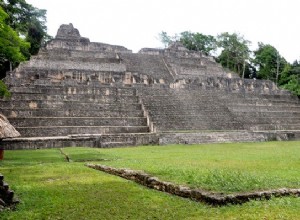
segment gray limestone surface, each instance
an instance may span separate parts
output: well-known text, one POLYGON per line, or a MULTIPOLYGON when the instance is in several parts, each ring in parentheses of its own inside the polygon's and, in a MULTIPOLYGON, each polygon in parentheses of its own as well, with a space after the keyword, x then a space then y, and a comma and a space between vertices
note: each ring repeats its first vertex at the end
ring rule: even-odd
MULTIPOLYGON (((242 79, 234 73, 227 72, 211 57, 207 56, 200 52, 189 51, 177 42, 168 48, 162 49, 142 48, 139 53, 133 53, 126 47, 92 42, 87 38, 81 36, 79 32, 71 23, 60 27, 55 38, 50 42, 28 61, 23 63, 15 70, 7 74, 5 81, 8 85, 12 94, 11 99, 0 99, 0 113, 6 116, 21 134, 22 138, 28 138, 27 143, 24 139, 16 141, 16 148, 25 143, 30 148, 34 147, 35 142, 40 148, 42 144, 39 138, 44 138, 50 147, 56 147, 60 144, 54 144, 53 138, 57 136, 57 143, 75 145, 80 143, 80 139, 89 146, 125 146, 135 143, 152 144, 160 141, 150 135, 154 133, 161 136, 161 143, 167 143, 170 138, 163 133, 192 133, 193 135, 182 135, 184 141, 189 137, 194 141, 186 141, 192 143, 210 140, 202 133, 210 131, 222 131, 228 134, 214 133, 213 141, 221 141, 226 135, 226 140, 235 141, 259 141, 267 139, 266 136, 254 135, 250 132, 291 132, 300 130, 300 110, 299 99, 288 92, 277 87, 273 82, 260 80, 242 79), (88 141, 82 137, 86 135, 110 136, 101 144, 94 137, 88 141), (237 134, 232 131, 246 132, 244 138, 236 138, 237 134), (78 135, 76 140, 68 136, 78 135), (135 137, 134 142, 131 135, 135 137)), ((9 141, 12 147, 13 141, 9 141)))

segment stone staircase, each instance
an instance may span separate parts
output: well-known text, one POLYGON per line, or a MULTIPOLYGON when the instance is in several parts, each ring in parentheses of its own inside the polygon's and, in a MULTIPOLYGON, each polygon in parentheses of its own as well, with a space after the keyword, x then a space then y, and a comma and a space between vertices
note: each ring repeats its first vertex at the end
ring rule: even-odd
MULTIPOLYGON (((73 87, 58 86, 53 90, 47 86, 28 87, 27 92, 24 86, 22 89, 16 87, 12 94, 10 101, 0 101, 1 112, 6 115, 13 126, 22 134, 23 141, 25 137, 58 137, 69 136, 74 138, 74 136, 87 135, 97 136, 106 135, 120 135, 117 141, 112 141, 113 146, 117 142, 121 145, 129 144, 125 134, 149 133, 149 129, 146 118, 140 104, 134 88, 124 88, 108 86, 101 86, 93 88, 93 90, 89 90, 87 86, 79 86, 73 87), (70 91, 76 91, 76 94, 71 94, 70 91), (52 90, 47 94, 44 92, 52 90)), ((109 142, 105 141, 105 146, 110 146, 109 142)), ((112 140, 117 137, 111 137, 112 140)))
POLYGON ((132 52, 124 47, 92 42, 80 36, 78 31, 71 25, 63 25, 58 31, 56 38, 49 42, 46 48, 41 49, 37 56, 32 57, 30 61, 22 63, 16 70, 10 73, 5 79, 12 93, 11 100, 0 100, 1 112, 8 117, 10 121, 23 136, 17 139, 4 141, 7 147, 11 147, 14 142, 15 148, 32 148, 46 146, 46 147, 71 146, 83 144, 87 146, 111 146, 120 145, 124 146, 142 142, 148 138, 149 142, 153 142, 149 129, 147 118, 144 116, 144 112, 135 88, 128 87, 124 81, 126 77, 126 66, 121 57, 132 52))
POLYGON ((140 95, 152 121, 156 128, 156 131, 176 131, 211 130, 243 130, 244 128, 242 122, 236 119, 232 113, 225 104, 219 101, 217 93, 207 93, 207 91, 164 88, 143 88, 138 90, 140 95))
POLYGON ((61 26, 55 39, 51 40, 38 54, 22 64, 5 78, 5 82, 9 85, 12 96, 9 100, 0 100, 0 113, 4 114, 20 133, 23 137, 2 141, 1 145, 8 149, 26 148, 26 149, 71 146, 108 147, 145 144, 172 143, 194 143, 248 141, 258 141, 278 139, 300 138, 300 104, 298 99, 269 81, 242 79, 234 74, 228 74, 212 58, 198 52, 189 51, 177 43, 166 49, 154 49, 144 48, 137 55, 124 47, 92 42, 80 36, 78 31, 71 24, 61 26))
POLYGON ((278 140, 299 139, 300 123, 300 111, 299 100, 291 95, 272 95, 249 93, 238 93, 230 91, 220 90, 209 90, 205 89, 160 87, 158 88, 142 88, 138 90, 145 107, 156 131, 162 133, 159 143, 205 143, 228 142, 247 142, 273 140, 278 140), (180 136, 179 140, 175 139, 180 136))
POLYGON ((256 95, 250 94, 241 95, 239 94, 231 94, 231 99, 228 98, 225 100, 230 110, 235 116, 238 120, 242 120, 244 124, 245 129, 250 130, 258 131, 271 130, 300 130, 300 109, 299 100, 294 97, 290 95, 283 95, 279 96, 269 95, 263 94, 265 95, 257 94, 256 95))

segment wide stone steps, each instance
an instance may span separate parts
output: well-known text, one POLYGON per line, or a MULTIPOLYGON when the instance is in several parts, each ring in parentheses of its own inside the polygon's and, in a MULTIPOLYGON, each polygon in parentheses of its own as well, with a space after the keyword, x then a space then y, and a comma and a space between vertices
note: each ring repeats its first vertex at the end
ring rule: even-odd
POLYGON ((127 70, 127 71, 131 72, 135 72, 147 75, 152 77, 155 79, 162 79, 167 83, 172 82, 173 78, 166 67, 161 56, 155 56, 147 54, 143 54, 139 53, 140 54, 120 54, 120 57, 125 64, 126 64, 127 70))
POLYGON ((178 108, 166 108, 159 112, 159 108, 148 108, 148 110, 150 110, 149 116, 150 115, 154 117, 158 116, 161 117, 162 115, 166 115, 170 116, 174 115, 175 117, 198 116, 202 117, 203 116, 218 116, 222 117, 225 116, 230 117, 234 117, 234 114, 231 112, 225 107, 211 108, 211 109, 204 107, 200 107, 188 109, 186 108, 181 108, 179 105, 178 108))
POLYGON ((190 106, 182 105, 171 105, 163 106, 159 107, 159 105, 151 105, 145 104, 144 106, 148 109, 152 110, 153 111, 157 111, 160 113, 158 114, 165 113, 171 113, 171 112, 175 113, 180 111, 184 113, 186 112, 189 113, 196 112, 194 113, 209 112, 216 112, 220 111, 220 112, 225 110, 225 111, 229 112, 227 108, 225 106, 215 105, 195 105, 191 104, 190 106))
POLYGON ((186 131, 209 131, 209 130, 213 131, 222 130, 226 131, 235 130, 243 130, 246 128, 241 126, 237 124, 227 125, 219 125, 221 124, 213 125, 213 124, 205 126, 206 125, 191 126, 193 125, 185 125, 180 127, 172 125, 165 125, 159 126, 155 124, 154 124, 156 127, 156 131, 160 132, 173 131, 181 131, 179 132, 186 131))
POLYGON ((176 96, 181 95, 179 96, 194 97, 207 97, 216 98, 222 100, 222 99, 235 100, 240 100, 243 102, 247 102, 247 100, 255 100, 259 101, 262 100, 270 102, 286 102, 299 103, 299 101, 297 97, 289 94, 271 95, 263 94, 259 94, 243 93, 245 94, 231 92, 227 92, 222 90, 218 91, 219 90, 199 89, 195 90, 187 89, 180 89, 160 88, 145 88, 141 89, 138 89, 139 93, 143 96, 171 96, 176 96))
POLYGON ((37 109, 54 108, 58 110, 62 110, 66 109, 75 108, 73 109, 79 108, 83 110, 97 110, 102 111, 109 110, 113 111, 117 109, 120 110, 125 109, 130 110, 128 109, 135 110, 141 110, 141 105, 137 103, 129 103, 123 102, 119 103, 117 102, 107 103, 89 102, 81 101, 83 102, 77 101, 64 101, 44 100, 46 101, 40 100, 36 100, 30 101, 27 100, 23 101, 0 101, 0 105, 2 110, 5 109, 37 109))
POLYGON ((289 111, 291 112, 283 111, 265 111, 261 112, 249 111, 237 111, 232 113, 237 117, 252 118, 266 118, 270 117, 279 118, 296 117, 300 117, 300 112, 296 111, 298 112, 293 111, 295 112, 289 111))
POLYGON ((34 109, 29 109, 25 108, 27 109, 1 109, 1 113, 10 118, 19 117, 47 117, 45 116, 52 117, 143 117, 144 113, 140 110, 134 110, 130 109, 128 110, 124 109, 104 110, 101 111, 97 110, 83 110, 79 108, 74 109, 74 108, 67 109, 63 110, 57 110, 56 108, 34 109))
POLYGON ((65 136, 75 134, 101 134, 124 133, 144 133, 149 132, 149 128, 146 126, 52 126, 54 127, 48 126, 41 126, 39 127, 16 127, 16 128, 20 133, 22 137, 40 137, 45 136, 46 133, 48 137, 49 136, 65 136))
MULTIPOLYGON (((151 120, 158 131, 181 130, 233 130, 244 129, 243 124, 235 118, 233 114, 228 109, 225 103, 219 101, 218 97, 214 95, 194 93, 190 94, 186 91, 183 90, 161 89, 161 94, 152 96, 149 93, 139 90, 139 94, 143 102, 145 108, 148 112, 151 120)), ((155 94, 154 91, 151 92, 155 94)))
MULTIPOLYGON (((276 95, 268 94, 260 94, 256 96, 259 98, 263 98, 267 99, 271 101, 275 101, 284 100, 282 101, 288 100, 292 101, 292 100, 296 102, 298 101, 299 103, 299 98, 298 100, 297 96, 289 94, 274 94, 276 95)), ((246 97, 249 96, 247 93, 246 97)))
POLYGON ((57 95, 37 94, 21 94, 15 95, 13 94, 10 100, 13 101, 23 101, 21 100, 36 101, 40 100, 43 101, 47 100, 62 101, 85 101, 94 102, 105 103, 120 102, 133 103, 137 103, 138 101, 138 97, 136 96, 125 96, 103 95, 85 94, 65 95, 57 95))
MULTIPOLYGON (((272 123, 276 124, 285 123, 292 124, 299 123, 300 121, 300 117, 295 117, 291 117, 291 115, 287 115, 286 117, 277 117, 269 114, 262 117, 249 117, 246 115, 237 116, 237 119, 240 120, 246 120, 248 124, 249 123, 257 123, 255 124, 264 123, 272 123)), ((298 115, 300 116, 300 114, 298 115)))
POLYGON ((228 107, 224 104, 226 103, 221 103, 217 100, 211 99, 206 100, 196 99, 190 99, 192 100, 186 99, 187 100, 180 99, 182 100, 170 99, 172 98, 166 96, 164 99, 146 99, 142 98, 143 102, 145 106, 154 107, 152 108, 158 107, 156 108, 162 107, 166 108, 174 106, 180 107, 188 107, 186 108, 193 107, 217 107, 215 108, 222 107, 228 107))
POLYGON ((119 63, 102 63, 104 62, 98 63, 95 59, 92 63, 91 61, 87 63, 79 62, 76 60, 33 60, 25 65, 21 66, 20 71, 22 71, 35 70, 38 72, 39 70, 43 70, 48 71, 48 70, 69 71, 67 72, 74 71, 80 71, 84 72, 91 71, 105 71, 118 72, 122 72, 126 71, 126 67, 124 64, 117 62, 119 63))
POLYGON ((34 58, 39 59, 48 59, 53 57, 54 58, 58 57, 61 58, 77 57, 80 58, 114 58, 116 57, 116 53, 112 51, 113 52, 105 51, 106 52, 98 51, 90 51, 72 50, 61 48, 53 48, 50 50, 40 50, 39 54, 36 56, 34 56, 34 58))
POLYGON ((51 126, 105 126, 109 125, 118 126, 147 126, 147 119, 143 117, 87 117, 30 117, 28 118, 8 118, 11 124, 16 127, 28 127, 51 126))
POLYGON ((211 116, 204 116, 194 115, 196 116, 189 115, 185 116, 179 115, 176 118, 176 115, 166 116, 162 115, 161 117, 157 116, 151 117, 152 121, 157 129, 161 131, 167 130, 237 130, 244 129, 243 123, 233 118, 225 116, 216 115, 215 117, 211 116))
POLYGON ((48 86, 55 85, 68 86, 87 85, 91 87, 91 88, 96 87, 100 87, 98 85, 109 86, 113 83, 123 84, 122 83, 125 76, 125 69, 112 71, 108 69, 106 70, 90 70, 72 69, 74 70, 64 69, 59 70, 57 69, 40 69, 22 68, 24 69, 19 73, 27 76, 16 81, 12 81, 8 83, 15 85, 16 86, 24 86, 28 87, 32 85, 39 86, 48 86))
POLYGON ((52 62, 65 60, 68 61, 82 63, 89 65, 90 63, 94 64, 95 63, 101 64, 103 63, 118 64, 120 63, 120 59, 118 59, 115 57, 94 57, 74 56, 65 56, 65 54, 61 55, 63 54, 59 55, 57 52, 57 56, 50 56, 38 57, 34 57, 34 58, 30 60, 34 62, 35 61, 46 62, 48 63, 52 61, 52 62), (46 58, 48 59, 45 59, 46 58))
POLYGON ((250 125, 247 127, 245 128, 249 128, 251 130, 256 131, 273 130, 300 130, 300 123, 296 124, 283 124, 285 123, 279 124, 271 124, 268 123, 264 124, 255 124, 250 125))
POLYGON ((267 140, 267 136, 263 134, 246 131, 228 131, 223 132, 219 131, 220 132, 198 132, 184 133, 162 134, 161 138, 160 139, 160 144, 191 144, 206 143, 210 143, 243 142, 254 142, 265 141, 267 140))
POLYGON ((291 112, 300 112, 300 106, 289 106, 287 109, 287 106, 277 106, 255 105, 238 105, 232 106, 234 105, 227 107, 232 111, 259 111, 257 112, 266 111, 270 112, 273 111, 291 112))
POLYGON ((242 105, 248 106, 246 105, 253 106, 251 105, 264 106, 288 106, 295 107, 299 106, 299 103, 292 101, 274 101, 255 99, 237 99, 228 97, 226 98, 221 98, 222 101, 227 102, 225 103, 229 106, 242 105))
POLYGON ((169 101, 157 103, 158 102, 144 102, 143 100, 144 106, 145 106, 149 108, 156 109, 160 108, 165 109, 171 108, 169 109, 176 108, 184 109, 197 108, 204 109, 211 108, 218 109, 222 108, 226 108, 228 109, 226 105, 214 103, 204 102, 196 100, 193 102, 185 102, 181 101, 175 102, 173 103, 169 101))
POLYGON ((29 94, 45 94, 52 95, 83 94, 109 95, 125 95, 129 96, 136 95, 136 91, 134 88, 126 87, 112 87, 96 85, 88 86, 84 85, 68 86, 41 86, 35 85, 37 86, 21 87, 15 86, 10 89, 10 91, 14 94, 18 94, 22 93, 29 94))
POLYGON ((155 100, 158 102, 162 102, 170 99, 170 96, 176 96, 171 99, 172 101, 181 101, 183 96, 184 100, 193 101, 213 102, 224 102, 229 105, 236 105, 234 104, 243 105, 268 105, 272 106, 273 105, 278 106, 276 105, 282 106, 280 105, 298 106, 299 104, 298 100, 269 100, 264 98, 260 99, 257 97, 248 98, 242 97, 236 97, 231 95, 217 94, 196 94, 192 95, 187 93, 188 94, 184 94, 180 93, 177 97, 176 94, 170 93, 172 94, 165 94, 159 95, 155 94, 151 95, 142 95, 143 99, 151 101, 155 100))

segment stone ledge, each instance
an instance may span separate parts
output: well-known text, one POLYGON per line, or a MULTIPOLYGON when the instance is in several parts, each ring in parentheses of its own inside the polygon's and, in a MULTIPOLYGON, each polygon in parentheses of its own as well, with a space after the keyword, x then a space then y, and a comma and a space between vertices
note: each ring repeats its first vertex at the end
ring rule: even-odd
POLYGON ((138 146, 139 145, 158 145, 159 141, 159 135, 152 133, 128 133, 106 134, 96 134, 73 134, 65 136, 37 137, 23 137, 6 139, 0 142, 0 147, 6 150, 29 149, 39 149, 56 148, 76 146, 95 147, 97 148, 106 147, 104 148, 111 147, 138 146), (121 143, 117 144, 116 142, 121 143))
POLYGON ((87 164, 88 167, 121 177, 127 179, 156 190, 169 193, 175 195, 186 198, 216 206, 220 206, 230 204, 241 204, 247 202, 251 200, 255 200, 270 199, 271 197, 294 196, 300 197, 300 189, 293 189, 283 188, 274 190, 270 190, 251 192, 243 193, 229 194, 215 193, 198 189, 192 189, 186 186, 182 186, 174 184, 170 182, 165 182, 158 179, 158 178, 145 173, 142 171, 138 171, 127 169, 119 169, 103 165, 87 164))

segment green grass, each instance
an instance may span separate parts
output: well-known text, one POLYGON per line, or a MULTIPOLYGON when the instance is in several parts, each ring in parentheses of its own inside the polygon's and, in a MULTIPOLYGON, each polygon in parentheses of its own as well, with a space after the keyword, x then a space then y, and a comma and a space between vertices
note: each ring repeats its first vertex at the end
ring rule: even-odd
POLYGON ((148 189, 133 182, 88 168, 84 166, 85 160, 117 167, 140 169, 157 176, 161 179, 192 186, 227 192, 252 190, 265 188, 290 187, 300 188, 300 172, 300 142, 271 142, 265 143, 194 145, 157 146, 111 149, 73 148, 64 148, 63 151, 68 154, 73 162, 67 163, 58 149, 44 150, 5 151, 4 159, 0 164, 0 172, 4 174, 6 180, 22 201, 18 206, 16 211, 6 211, 0 214, 0 219, 299 219, 300 198, 289 197, 260 201, 252 201, 243 205, 219 207, 213 207, 153 190, 148 189), (228 185, 226 181, 232 181, 228 185), (229 185, 238 185, 233 187, 229 185))
POLYGON ((129 168, 143 171, 159 177, 160 179, 203 189, 227 193, 251 191, 255 190, 272 189, 283 187, 300 188, 300 142, 266 142, 264 143, 215 144, 207 145, 180 145, 131 148, 107 149, 69 148, 64 150, 74 161, 82 161, 86 158, 94 159, 98 163, 120 168, 129 168))

